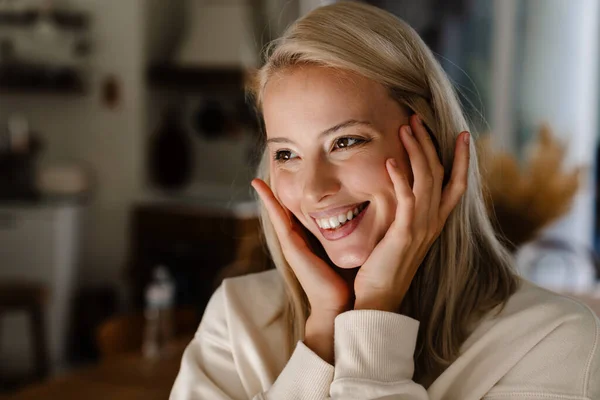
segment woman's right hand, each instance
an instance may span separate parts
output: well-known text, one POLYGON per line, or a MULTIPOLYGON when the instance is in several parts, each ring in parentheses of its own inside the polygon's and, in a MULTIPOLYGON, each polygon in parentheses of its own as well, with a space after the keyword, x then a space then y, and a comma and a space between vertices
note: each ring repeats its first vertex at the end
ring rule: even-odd
POLYGON ((288 209, 279 202, 268 185, 260 179, 254 179, 251 184, 260 197, 267 211, 279 240, 284 255, 304 290, 310 303, 311 311, 306 324, 306 335, 305 342, 311 342, 322 348, 316 349, 305 343, 324 359, 329 362, 333 362, 333 323, 336 316, 341 313, 350 309, 352 292, 346 281, 323 260, 310 249, 304 234, 303 228, 288 209), (331 334, 331 345, 320 344, 331 334))

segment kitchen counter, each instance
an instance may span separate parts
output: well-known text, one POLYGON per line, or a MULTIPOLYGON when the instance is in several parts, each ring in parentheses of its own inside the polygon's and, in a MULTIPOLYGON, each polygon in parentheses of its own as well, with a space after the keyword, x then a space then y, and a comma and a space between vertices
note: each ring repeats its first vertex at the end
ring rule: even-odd
POLYGON ((209 213, 222 216, 244 219, 255 218, 259 216, 259 205, 251 195, 252 188, 249 186, 236 187, 202 184, 176 195, 172 195, 160 192, 148 192, 140 199, 139 204, 159 204, 171 207, 177 207, 183 210, 196 210, 205 213, 209 213))

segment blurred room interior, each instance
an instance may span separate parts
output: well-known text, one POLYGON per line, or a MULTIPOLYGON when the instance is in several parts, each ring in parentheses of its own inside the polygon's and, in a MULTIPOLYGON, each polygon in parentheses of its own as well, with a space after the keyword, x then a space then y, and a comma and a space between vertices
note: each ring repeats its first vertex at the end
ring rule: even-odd
MULTIPOLYGON (((0 0, 0 398, 28 399, 41 398, 167 398, 185 345, 192 337, 208 300, 222 279, 271 267, 259 234, 258 208, 250 187, 261 144, 260 121, 246 101, 243 86, 249 71, 260 65, 260 48, 281 34, 292 21, 328 0, 0 0), (156 323, 150 309, 157 304, 169 311, 161 351, 148 347, 149 325, 156 323)), ((600 311, 600 279, 597 182, 600 4, 593 0, 373 0, 368 2, 393 12, 415 28, 437 55, 453 80, 481 145, 481 166, 488 188, 489 210, 515 256, 517 268, 527 278, 547 288, 579 297, 600 311)))

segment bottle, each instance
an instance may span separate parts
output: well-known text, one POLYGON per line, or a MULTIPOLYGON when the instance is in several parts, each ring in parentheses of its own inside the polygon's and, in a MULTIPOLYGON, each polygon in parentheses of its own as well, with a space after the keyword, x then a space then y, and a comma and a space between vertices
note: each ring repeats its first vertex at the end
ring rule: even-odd
POLYGON ((162 357, 168 355, 173 334, 173 314, 175 291, 174 283, 166 267, 159 264, 153 271, 153 279, 148 286, 146 290, 145 297, 146 302, 145 309, 145 318, 144 339, 142 349, 144 357, 153 359, 162 357))
POLYGON ((19 115, 13 115, 9 117, 8 124, 9 145, 11 153, 16 154, 25 154, 29 152, 29 138, 30 134, 28 120, 19 115))

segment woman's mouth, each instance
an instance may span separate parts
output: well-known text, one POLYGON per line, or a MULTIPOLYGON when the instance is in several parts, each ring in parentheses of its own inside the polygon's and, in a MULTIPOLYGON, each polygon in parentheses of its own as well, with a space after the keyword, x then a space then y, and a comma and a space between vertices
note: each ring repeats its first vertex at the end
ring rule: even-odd
POLYGON ((314 219, 323 237, 328 240, 337 240, 349 235, 354 231, 362 219, 370 203, 370 202, 363 203, 351 210, 339 215, 327 218, 314 219))

